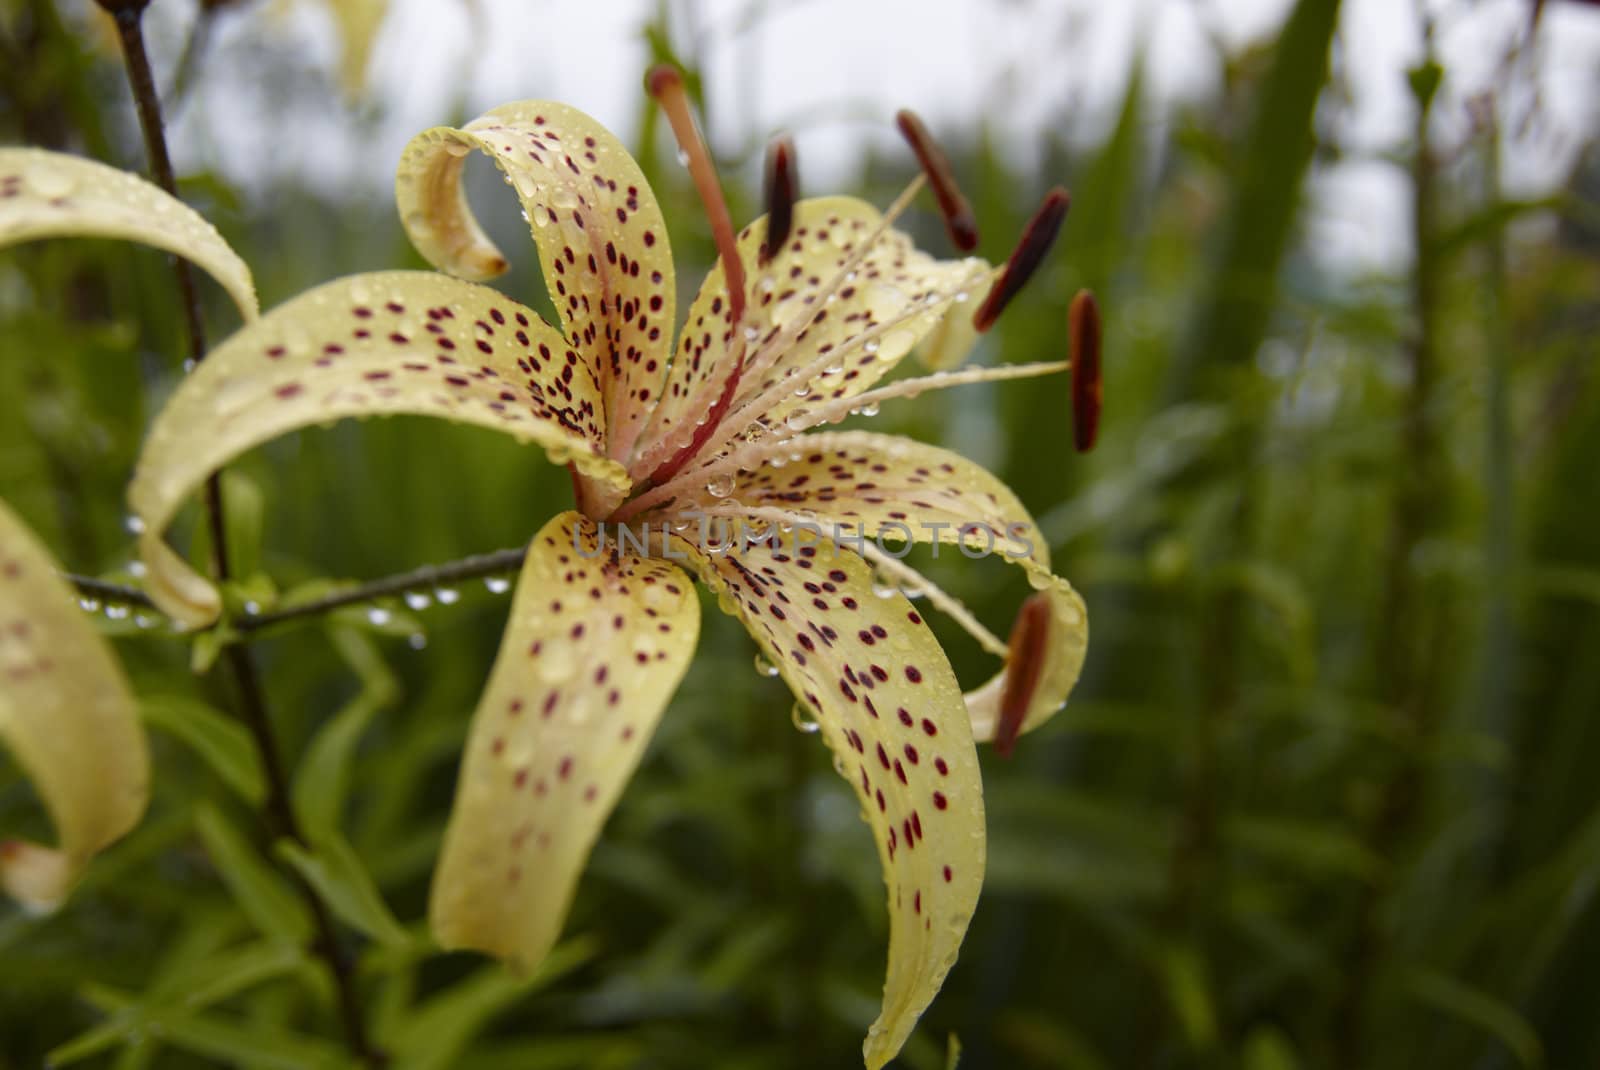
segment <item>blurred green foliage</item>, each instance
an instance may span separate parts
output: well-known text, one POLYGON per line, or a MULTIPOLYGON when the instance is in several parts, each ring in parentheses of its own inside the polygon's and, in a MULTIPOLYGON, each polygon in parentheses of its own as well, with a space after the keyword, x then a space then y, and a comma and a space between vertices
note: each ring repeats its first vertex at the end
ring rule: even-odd
MULTIPOLYGON (((1388 163, 1415 192, 1415 267, 1359 278, 1310 257, 1302 224, 1307 166, 1341 152, 1327 64, 1336 4, 1301 0, 1281 36, 1252 55, 1216 57, 1225 91, 1156 126, 1135 68, 1115 123, 1097 140, 1070 126, 1047 132, 1042 166, 1019 170, 981 129, 950 147, 984 227, 984 255, 999 260, 1043 189, 1065 179, 1077 203, 1058 254, 984 345, 987 360, 1020 362, 1063 355, 1067 296, 1093 285, 1106 312, 1106 418, 1095 454, 1070 455, 1064 392, 1000 385, 887 409, 872 426, 956 446, 1002 473, 1032 509, 1092 611, 1091 661, 1071 705, 1008 764, 985 758, 991 856, 986 891, 959 963, 901 1060, 921 1070, 946 1066, 947 1037, 959 1034, 963 1067, 1570 1067, 1600 1062, 1593 1003, 1600 980, 1600 730, 1600 541, 1594 529, 1600 398, 1592 341, 1600 289, 1594 152, 1564 195, 1531 205, 1500 193, 1495 108, 1444 151, 1423 138, 1439 67, 1414 72, 1418 136, 1388 163)), ((477 584, 455 603, 372 618, 361 608, 269 635, 256 646, 312 849, 271 849, 258 830, 261 772, 220 675, 191 676, 186 646, 132 619, 105 621, 142 697, 155 745, 155 802, 143 826, 96 864, 68 909, 44 919, 0 907, 0 1065, 312 1067, 343 1060, 328 979, 312 958, 294 873, 323 893, 352 952, 371 1030, 398 1068, 858 1066, 858 1039, 876 1010, 886 935, 878 861, 822 746, 790 726, 788 694, 750 669, 751 644, 732 621, 708 611, 700 654, 584 876, 565 942, 536 977, 518 979, 471 955, 430 956, 421 917, 465 728, 503 626, 506 600, 477 584)), ((81 241, 8 250, 0 261, 0 489, 75 571, 129 578, 121 494, 146 423, 176 378, 181 317, 156 253, 81 241)), ((568 497, 566 477, 498 435, 398 418, 307 432, 263 448, 229 474, 237 558, 281 591, 328 577, 369 577, 521 542, 568 497)), ((119 70, 44 1, 0 7, 0 139, 71 149, 140 170, 119 70)), ((324 199, 289 186, 246 200, 213 175, 185 175, 183 190, 253 265, 267 307, 335 274, 419 263, 385 204, 324 199)), ((663 201, 685 279, 713 255, 690 187, 650 141, 640 157, 663 201)), ((1023 592, 1014 578, 949 555, 922 564, 996 629, 1023 592)), ((881 202, 909 175, 906 156, 866 160, 860 184, 881 202)), ((39 820, 19 779, 0 768, 0 828, 39 820)), ((509 250, 521 225, 489 180, 478 203, 509 250)), ((989 669, 963 634, 943 631, 959 674, 975 682, 989 669)), ((503 284, 523 299, 541 291, 531 254, 503 284)), ((938 249, 938 220, 923 212, 910 225, 938 249)), ((643 29, 657 56, 673 55, 660 22, 643 29)), ((759 210, 752 191, 733 188, 736 218, 759 210)))

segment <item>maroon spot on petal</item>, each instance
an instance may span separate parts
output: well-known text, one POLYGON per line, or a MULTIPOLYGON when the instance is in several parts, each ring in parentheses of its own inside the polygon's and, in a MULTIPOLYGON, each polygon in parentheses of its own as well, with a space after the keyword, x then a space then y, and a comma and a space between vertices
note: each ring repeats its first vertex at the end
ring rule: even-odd
POLYGON ((940 810, 945 810, 948 806, 948 798, 941 792, 935 791, 932 797, 935 807, 940 810))

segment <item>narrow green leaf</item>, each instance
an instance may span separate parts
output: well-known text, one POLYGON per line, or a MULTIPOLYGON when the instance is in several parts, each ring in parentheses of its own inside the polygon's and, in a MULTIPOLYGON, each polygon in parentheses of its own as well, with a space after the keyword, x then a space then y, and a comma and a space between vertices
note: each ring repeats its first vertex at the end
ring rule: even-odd
POLYGON ((359 739, 375 713, 395 700, 400 687, 371 638, 349 627, 331 627, 327 631, 335 649, 356 674, 362 690, 318 732, 302 761, 292 789, 294 808, 311 841, 320 843, 336 833, 348 789, 350 767, 359 739))
POLYGON ((187 745, 230 787, 245 801, 258 806, 264 797, 264 783, 257 756, 247 730, 240 724, 198 699, 174 695, 156 695, 141 700, 141 714, 146 723, 172 735, 187 745))
POLYGON ((201 803, 195 810, 195 827, 213 863, 235 901, 263 935, 286 944, 301 946, 310 938, 310 925, 305 908, 284 879, 266 865, 247 840, 222 814, 209 804, 201 803))
POLYGON ((1406 981, 1406 989, 1413 998, 1439 1011, 1476 1027, 1497 1038, 1523 1067, 1535 1067, 1543 1064, 1543 1046, 1535 1029, 1516 1009, 1490 994, 1437 971, 1419 968, 1411 972, 1406 981))
POLYGON ((339 918, 373 939, 387 946, 398 948, 410 944, 413 939, 394 917, 353 848, 339 834, 330 832, 319 840, 314 851, 288 840, 278 841, 276 852, 300 873, 339 918))
POLYGON ((473 1038, 491 1018, 521 998, 581 966, 596 954, 593 940, 577 939, 557 945, 530 977, 518 977, 499 966, 488 966, 417 1007, 386 1045, 395 1053, 394 1070, 439 1070, 460 1065, 459 1057, 473 1038))

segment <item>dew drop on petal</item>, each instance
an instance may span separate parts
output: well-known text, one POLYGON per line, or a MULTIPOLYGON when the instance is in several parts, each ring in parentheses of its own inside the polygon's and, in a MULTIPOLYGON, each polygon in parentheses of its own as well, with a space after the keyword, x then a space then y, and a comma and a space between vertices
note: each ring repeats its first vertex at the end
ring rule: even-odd
POLYGON ((790 430, 798 432, 805 429, 810 423, 810 412, 804 408, 797 408, 786 417, 785 423, 790 430))
POLYGON ((779 676, 779 669, 762 654, 758 652, 754 658, 754 665, 756 673, 760 676, 768 678, 779 676))
POLYGON ((709 478, 705 486, 707 492, 711 497, 720 499, 728 497, 733 491, 735 479, 732 473, 720 473, 709 478))
POLYGON ((551 216, 548 210, 541 204, 536 204, 532 207, 531 214, 531 221, 534 225, 542 228, 548 226, 551 221, 551 216))
POLYGON ((795 703, 791 708, 791 719, 796 729, 805 734, 814 734, 820 731, 820 724, 807 713, 800 703, 795 703))
POLYGON ((880 408, 879 404, 875 402, 870 402, 863 405, 855 411, 860 415, 867 417, 872 417, 878 415, 880 408))
POLYGON ((85 612, 98 614, 101 609, 101 604, 97 599, 90 597, 80 597, 78 601, 80 609, 85 612))

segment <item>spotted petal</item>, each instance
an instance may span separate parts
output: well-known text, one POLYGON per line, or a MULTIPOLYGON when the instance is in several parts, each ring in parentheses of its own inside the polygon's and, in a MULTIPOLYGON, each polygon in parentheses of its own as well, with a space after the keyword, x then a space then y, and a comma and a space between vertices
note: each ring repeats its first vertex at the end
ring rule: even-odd
POLYGON ((496 664, 471 726, 451 817, 432 891, 431 914, 435 935, 445 948, 472 948, 500 956, 522 971, 536 967, 559 935, 576 883, 600 829, 633 771, 695 648, 700 607, 689 580, 678 567, 600 542, 596 524, 573 512, 553 519, 531 542, 496 664))
POLYGON ((667 233, 659 207, 639 167, 615 136, 582 112, 548 101, 526 101, 497 107, 460 129, 437 127, 416 136, 404 151, 397 176, 397 199, 403 221, 417 249, 437 268, 476 281, 503 273, 507 261, 478 225, 460 184, 464 158, 473 148, 488 153, 514 188, 528 218, 544 274, 567 334, 605 386, 610 457, 626 457, 664 377, 674 317, 675 283, 667 233))
POLYGON ((65 154, 30 148, 0 148, 0 246, 49 237, 84 237, 126 239, 159 248, 188 259, 210 273, 225 288, 247 321, 258 313, 251 273, 212 225, 191 208, 140 177, 97 162, 65 154))
POLYGON ((166 547, 160 535, 181 503, 212 471, 249 448, 294 429, 350 416, 421 414, 492 428, 544 447, 555 463, 570 463, 620 493, 628 486, 621 467, 601 457, 600 389, 577 352, 535 314, 493 290, 433 273, 395 272, 354 276, 321 286, 277 308, 220 345, 180 387, 153 424, 128 493, 132 509, 145 528, 139 544, 150 570, 152 597, 177 619, 203 626, 219 612, 216 592, 166 547))
POLYGON ((0 501, 0 740, 9 748, 23 772, 30 777, 55 826, 60 844, 56 848, 14 840, 0 840, 0 887, 31 909, 48 910, 61 903, 93 855, 128 831, 139 820, 147 803, 149 771, 146 744, 130 689, 109 648, 79 608, 75 594, 57 577, 49 555, 4 503, 0 501))
POLYGON ((709 557, 690 550, 702 577, 717 589, 812 716, 854 790, 876 838, 886 878, 891 919, 889 959, 882 1012, 870 1030, 863 1049, 868 1067, 881 1067, 898 1052, 954 962, 978 897, 985 864, 984 810, 977 758, 960 690, 945 655, 915 609, 902 596, 878 597, 872 590, 872 569, 859 557, 828 542, 796 545, 785 533, 775 547, 758 544, 744 552, 709 557))
MULTIPOLYGON (((836 524, 843 532, 891 541, 940 542, 965 546, 969 552, 997 553, 1026 570, 1031 584, 1049 595, 1052 625, 1045 646, 1047 654, 1021 726, 1027 732, 1050 718, 1063 705, 1080 675, 1088 639, 1087 615, 1082 600, 1067 581, 1050 573, 1049 548, 1026 509, 1010 490, 989 472, 958 454, 907 439, 866 432, 832 432, 806 435, 792 441, 744 449, 730 498, 745 506, 806 511, 829 533, 836 524)), ((995 738, 1005 670, 967 696, 975 736, 983 742, 995 738)))
MULTIPOLYGON (((990 267, 981 260, 940 261, 916 249, 908 235, 890 228, 878 233, 884 217, 868 203, 844 196, 799 201, 794 207, 794 224, 785 248, 764 266, 758 261, 765 245, 766 221, 762 217, 739 234, 738 246, 751 289, 745 324, 750 339, 747 372, 734 398, 737 406, 789 379, 772 404, 748 415, 776 424, 795 408, 823 399, 859 394, 892 369, 962 293, 979 293, 990 267), (839 279, 848 259, 868 240, 874 241, 849 278, 839 279), (834 282, 841 283, 831 303, 825 297, 834 282), (827 303, 807 325, 805 320, 821 301, 827 303), (795 395, 802 387, 809 393, 804 401, 795 395)), ((636 474, 652 467, 693 425, 729 374, 733 341, 725 276, 719 263, 710 271, 689 311, 660 404, 651 421, 652 451, 630 466, 636 474)))

